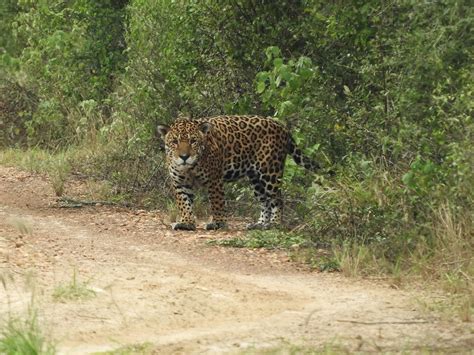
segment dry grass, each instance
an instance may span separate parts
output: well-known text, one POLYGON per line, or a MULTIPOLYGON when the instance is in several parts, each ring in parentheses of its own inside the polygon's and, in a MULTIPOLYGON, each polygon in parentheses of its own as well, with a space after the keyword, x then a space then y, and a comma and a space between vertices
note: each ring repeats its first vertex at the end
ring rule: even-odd
POLYGON ((436 215, 437 219, 434 223, 436 239, 436 245, 434 249, 434 254, 431 260, 424 265, 420 265, 426 278, 435 278, 440 280, 441 287, 453 297, 453 307, 463 321, 472 321, 474 309, 474 240, 472 230, 472 221, 469 215, 465 214, 456 217, 449 205, 445 204, 439 208, 436 215))
POLYGON ((443 291, 446 295, 435 307, 437 311, 443 311, 455 316, 466 322, 472 321, 474 309, 474 240, 472 230, 472 222, 468 212, 457 213, 457 216, 448 204, 444 204, 435 211, 432 226, 433 239, 429 241, 421 238, 414 251, 406 255, 400 255, 396 261, 388 261, 375 250, 376 246, 347 243, 338 247, 334 247, 334 256, 341 270, 346 276, 353 277, 383 275, 388 278, 393 286, 398 287, 413 281, 423 284, 428 287, 443 291))

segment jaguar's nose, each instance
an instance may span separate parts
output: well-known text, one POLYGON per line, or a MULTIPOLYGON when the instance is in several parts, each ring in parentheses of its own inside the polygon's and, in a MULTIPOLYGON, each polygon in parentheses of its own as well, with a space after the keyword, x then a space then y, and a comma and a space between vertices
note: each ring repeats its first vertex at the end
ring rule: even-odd
POLYGON ((186 162, 186 161, 189 157, 189 155, 187 154, 180 154, 179 157, 184 161, 182 162, 186 162))

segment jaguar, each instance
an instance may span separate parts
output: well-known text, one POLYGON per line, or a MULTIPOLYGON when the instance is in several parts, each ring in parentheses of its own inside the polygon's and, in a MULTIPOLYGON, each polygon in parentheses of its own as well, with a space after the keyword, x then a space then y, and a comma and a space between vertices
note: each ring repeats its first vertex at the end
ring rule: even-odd
POLYGON ((286 156, 290 154, 296 163, 312 171, 318 171, 319 164, 306 157, 296 145, 294 140, 286 127, 270 117, 254 116, 216 116, 196 119, 178 118, 171 126, 158 125, 157 130, 165 144, 166 163, 171 180, 180 216, 179 220, 170 226, 175 230, 195 230, 196 224, 193 212, 194 188, 198 185, 208 189, 211 212, 211 220, 204 226, 208 230, 215 230, 226 227, 226 221, 224 193, 224 182, 236 180, 247 176, 254 189, 255 195, 261 205, 261 212, 258 221, 247 226, 248 229, 267 229, 275 227, 281 223, 282 204, 281 185, 286 156))

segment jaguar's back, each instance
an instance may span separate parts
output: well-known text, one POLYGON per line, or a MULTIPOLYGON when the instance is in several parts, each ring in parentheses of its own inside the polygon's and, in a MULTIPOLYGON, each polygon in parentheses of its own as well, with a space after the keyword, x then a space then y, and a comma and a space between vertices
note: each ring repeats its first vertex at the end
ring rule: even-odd
POLYGON ((252 116, 218 116, 200 119, 200 121, 209 122, 213 127, 213 131, 218 141, 222 143, 224 166, 223 176, 225 180, 232 180, 245 176, 251 171, 265 167, 277 169, 281 169, 281 164, 288 151, 288 142, 290 136, 286 128, 276 121, 268 117, 252 116))

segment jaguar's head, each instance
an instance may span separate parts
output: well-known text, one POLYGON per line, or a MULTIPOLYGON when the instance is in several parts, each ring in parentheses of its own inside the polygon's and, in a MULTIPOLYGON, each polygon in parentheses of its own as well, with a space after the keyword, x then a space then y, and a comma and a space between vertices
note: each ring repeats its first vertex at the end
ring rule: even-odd
POLYGON ((178 170, 185 170, 194 167, 201 158, 206 149, 207 143, 207 136, 212 128, 212 124, 205 122, 201 122, 188 119, 180 119, 170 126, 160 125, 156 128, 164 140, 167 160, 169 166, 178 170))

